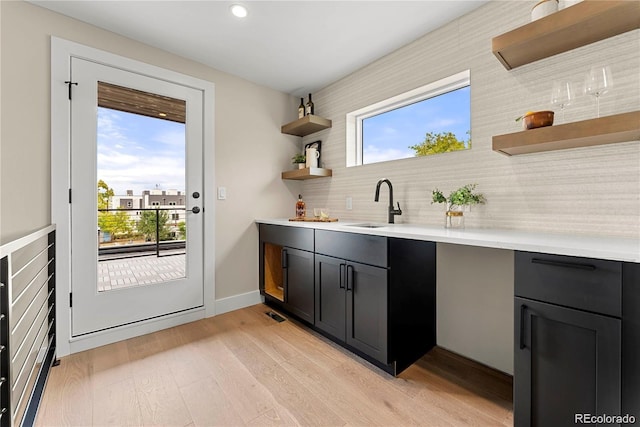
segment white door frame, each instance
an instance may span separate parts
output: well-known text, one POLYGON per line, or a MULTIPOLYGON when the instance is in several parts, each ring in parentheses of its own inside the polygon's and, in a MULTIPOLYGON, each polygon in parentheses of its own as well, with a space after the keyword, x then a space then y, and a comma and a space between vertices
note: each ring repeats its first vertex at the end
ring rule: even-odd
POLYGON ((207 317, 215 315, 215 209, 214 136, 214 102, 215 88, 213 83, 55 37, 51 37, 51 209, 52 223, 57 225, 56 248, 56 327, 58 357, 207 317), (66 81, 70 81, 70 67, 71 57, 78 57, 133 72, 195 88, 204 92, 204 141, 203 154, 204 174, 203 178, 204 264, 204 307, 94 333, 71 338, 71 311, 69 300, 71 289, 71 219, 69 197, 71 167, 70 162, 70 105, 66 81))

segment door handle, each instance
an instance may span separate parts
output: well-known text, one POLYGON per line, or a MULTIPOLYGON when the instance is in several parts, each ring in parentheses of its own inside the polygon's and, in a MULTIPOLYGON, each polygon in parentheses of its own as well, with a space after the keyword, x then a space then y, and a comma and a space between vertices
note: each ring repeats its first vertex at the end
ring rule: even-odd
POLYGON ((195 214, 198 214, 201 210, 198 206, 194 206, 196 207, 193 207, 190 211, 195 214))
POLYGON ((354 271, 354 269, 352 265, 347 265, 346 267, 347 271, 346 290, 349 291, 353 291, 354 271))
POLYGON ((526 311, 528 307, 524 304, 520 304, 520 331, 519 344, 519 348, 522 349, 526 348, 524 333, 525 335, 525 327, 526 311))
POLYGON ((346 265, 346 264, 341 263, 339 266, 340 270, 340 274, 339 287, 340 289, 344 289, 345 288, 344 283, 345 276, 344 269, 346 265))
POLYGON ((288 267, 288 256, 286 248, 281 251, 281 264, 283 269, 287 269, 288 267))

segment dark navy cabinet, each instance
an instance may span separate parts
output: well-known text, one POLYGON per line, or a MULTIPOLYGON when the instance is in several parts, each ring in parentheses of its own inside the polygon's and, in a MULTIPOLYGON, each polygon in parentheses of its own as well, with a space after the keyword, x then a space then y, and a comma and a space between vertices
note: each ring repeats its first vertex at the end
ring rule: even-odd
POLYGON ((640 307, 640 285, 637 265, 613 261, 523 252, 515 252, 515 295, 514 314, 515 318, 514 363, 514 426, 572 426, 576 424, 576 414, 605 415, 634 415, 637 419, 640 405, 639 356, 638 347, 640 331, 639 311, 640 307))
POLYGON ((260 275, 259 280, 260 293, 264 296, 266 301, 295 315, 299 318, 313 324, 314 320, 314 230, 291 227, 268 225, 261 224, 260 229, 259 262, 260 275))
POLYGON ((260 224, 260 290, 267 303, 305 320, 312 328, 390 373, 397 375, 435 346, 435 279, 435 243, 405 239, 399 239, 355 233, 260 224))
POLYGON ((387 268, 368 265, 316 254, 316 327, 386 365, 388 361, 387 354, 387 298, 387 268))
POLYGON ((624 263, 623 268, 623 291, 622 314, 622 414, 629 414, 635 416, 636 422, 640 421, 640 263, 624 263))
POLYGON ((318 330, 390 373, 397 374, 421 357, 435 345, 435 243, 362 234, 322 230, 315 230, 315 325, 318 330))
POLYGON ((516 297, 515 301, 516 317, 516 341, 514 383, 514 426, 566 426, 575 425, 575 414, 620 414, 621 380, 621 320, 609 317, 516 297))

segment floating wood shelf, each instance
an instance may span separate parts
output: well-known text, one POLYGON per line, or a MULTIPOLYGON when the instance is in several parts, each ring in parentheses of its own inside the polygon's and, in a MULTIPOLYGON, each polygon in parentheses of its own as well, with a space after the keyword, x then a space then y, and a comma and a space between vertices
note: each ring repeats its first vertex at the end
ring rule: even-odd
POLYGON ((609 1, 585 0, 579 3, 537 20, 492 39, 492 51, 497 58, 508 70, 545 58, 633 30, 640 27, 640 1, 609 1))
POLYGON ((640 140, 640 111, 631 112, 559 125, 527 130, 515 133, 495 136, 493 138, 493 150, 509 156, 523 154, 607 144, 640 140))
POLYGON ((313 178, 332 177, 332 169, 316 168, 306 168, 304 169, 300 169, 282 172, 282 179, 300 180, 315 179, 313 178))
POLYGON ((322 117, 314 115, 309 115, 290 123, 286 124, 281 127, 281 133, 299 136, 301 137, 329 128, 331 128, 332 124, 331 120, 326 119, 322 117))

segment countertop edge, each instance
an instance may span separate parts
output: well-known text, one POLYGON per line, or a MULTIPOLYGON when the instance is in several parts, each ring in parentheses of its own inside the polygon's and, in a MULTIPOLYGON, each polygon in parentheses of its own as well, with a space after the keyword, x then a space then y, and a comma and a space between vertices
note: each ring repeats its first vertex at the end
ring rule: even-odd
POLYGON ((357 224, 368 223, 367 221, 343 221, 327 223, 317 222, 297 222, 277 218, 275 219, 255 219, 256 224, 265 224, 372 235, 430 241, 444 243, 509 250, 514 250, 601 259, 635 263, 640 263, 640 239, 634 239, 615 237, 529 232, 516 230, 496 229, 473 229, 453 230, 442 227, 411 224, 379 224, 381 228, 361 228, 353 225, 357 224))

